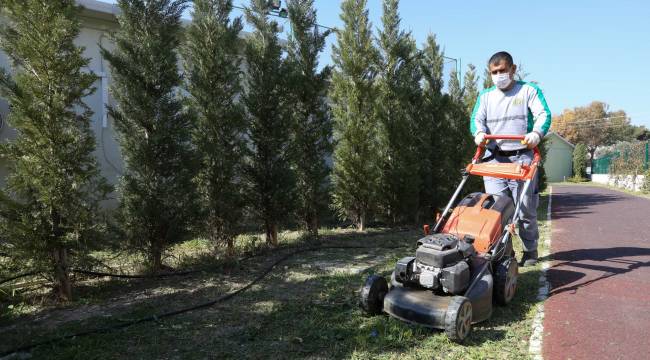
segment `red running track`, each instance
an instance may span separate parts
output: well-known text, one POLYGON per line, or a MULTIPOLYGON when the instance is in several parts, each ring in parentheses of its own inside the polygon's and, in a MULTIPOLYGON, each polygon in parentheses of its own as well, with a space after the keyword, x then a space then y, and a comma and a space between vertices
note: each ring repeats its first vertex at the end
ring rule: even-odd
POLYGON ((554 185, 552 199, 552 222, 551 265, 546 275, 552 287, 545 305, 543 355, 546 360, 563 359, 650 359, 650 200, 599 187, 583 186, 560 186, 554 185))

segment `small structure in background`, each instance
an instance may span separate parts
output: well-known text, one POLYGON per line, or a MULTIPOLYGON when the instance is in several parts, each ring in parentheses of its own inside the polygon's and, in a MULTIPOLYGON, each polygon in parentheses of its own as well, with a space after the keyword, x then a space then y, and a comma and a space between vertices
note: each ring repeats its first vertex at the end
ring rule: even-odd
POLYGON ((547 153, 546 158, 544 161, 544 167, 547 179, 547 182, 560 182, 571 177, 573 173, 573 151, 576 146, 555 132, 549 132, 546 136, 546 143, 547 153))

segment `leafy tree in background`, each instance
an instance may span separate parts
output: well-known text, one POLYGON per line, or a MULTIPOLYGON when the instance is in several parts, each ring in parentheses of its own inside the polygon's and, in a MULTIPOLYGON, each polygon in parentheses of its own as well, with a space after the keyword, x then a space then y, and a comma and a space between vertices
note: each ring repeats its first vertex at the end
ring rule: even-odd
POLYGON ((294 174, 290 167, 291 133, 291 118, 287 110, 286 97, 287 83, 286 76, 288 72, 282 58, 282 51, 278 36, 280 26, 274 21, 270 21, 268 17, 269 3, 265 0, 252 0, 250 7, 245 11, 247 20, 253 29, 245 48, 245 60, 247 67, 246 79, 247 83, 243 98, 249 125, 248 135, 250 143, 251 155, 246 171, 246 176, 250 185, 250 205, 255 216, 264 223, 267 244, 275 246, 278 242, 278 227, 281 221, 288 218, 292 207, 295 183, 294 174))
POLYGON ((192 15, 193 20, 186 33, 186 41, 183 50, 189 106, 197 115, 196 127, 193 133, 193 141, 196 146, 199 157, 199 166, 195 181, 199 193, 202 212, 201 227, 215 246, 227 245, 227 256, 234 255, 234 240, 240 227, 244 206, 244 186, 242 179, 245 150, 245 141, 243 137, 246 127, 243 110, 237 99, 241 91, 241 58, 238 52, 243 44, 239 37, 242 27, 241 18, 229 19, 232 8, 232 0, 195 0, 192 15))
POLYGON ((118 217, 129 243, 146 255, 149 268, 155 272, 162 268, 162 255, 170 244, 183 238, 194 219, 196 204, 195 188, 192 182, 195 166, 194 156, 190 147, 192 117, 183 108, 181 97, 177 90, 182 82, 178 69, 177 53, 181 37, 181 15, 186 7, 186 0, 118 0, 121 13, 117 16, 120 28, 114 35, 115 51, 101 50, 110 65, 112 77, 111 92, 117 104, 109 108, 109 113, 114 120, 121 151, 125 161, 126 169, 119 186, 120 209, 118 217))
POLYGON ((640 125, 642 126, 633 126, 633 130, 632 137, 633 138, 640 141, 646 141, 650 140, 650 130, 645 127, 646 126, 640 125))
POLYGON ((630 140, 634 140, 634 127, 630 125, 629 120, 624 111, 620 110, 616 111, 609 111, 609 106, 603 102, 595 101, 586 106, 576 107, 573 109, 565 109, 561 114, 554 117, 551 126, 551 130, 556 132, 572 143, 583 143, 587 148, 591 162, 597 147, 611 145, 619 141, 630 140))
POLYGON ((0 45, 11 61, 14 71, 13 77, 4 71, 0 71, 0 90, 11 106, 8 122, 17 132, 18 137, 0 146, 0 156, 8 161, 9 172, 5 188, 0 191, 0 230, 4 239, 2 246, 16 266, 46 273, 54 285, 54 291, 58 298, 64 300, 72 300, 72 282, 70 276, 70 267, 78 264, 98 238, 101 229, 98 206, 110 189, 102 177, 93 154, 95 141, 90 125, 92 112, 82 99, 95 91, 93 84, 98 77, 81 70, 89 64, 89 59, 83 57, 83 48, 75 46, 73 42, 80 32, 79 9, 73 0, 48 1, 26 0, 5 0, 2 4, 2 14, 8 21, 0 30, 0 45))
POLYGON ((624 110, 619 110, 615 111, 607 111, 607 118, 608 124, 606 129, 607 133, 607 143, 612 144, 622 141, 629 141, 636 139, 635 134, 635 129, 636 127, 630 124, 630 119, 624 110))
POLYGON ((586 176, 587 163, 588 153, 587 146, 582 143, 578 143, 575 147, 573 153, 573 166, 574 178, 581 179, 585 178, 586 176))
POLYGON ((418 214, 420 182, 419 172, 420 160, 418 144, 418 123, 420 119, 421 91, 420 87, 421 75, 418 59, 418 51, 411 34, 400 29, 401 20, 398 13, 399 0, 384 0, 383 5, 382 27, 378 37, 379 60, 378 67, 376 109, 379 131, 381 166, 381 204, 383 215, 392 223, 415 221, 418 214))
POLYGON ((331 135, 332 131, 331 121, 326 100, 331 70, 328 66, 318 71, 318 57, 325 45, 325 40, 329 33, 319 31, 313 0, 289 0, 288 9, 291 31, 288 42, 287 62, 290 68, 289 84, 290 107, 292 120, 294 149, 293 164, 296 174, 296 212, 309 233, 318 236, 319 219, 327 205, 329 192, 328 179, 330 169, 326 162, 332 151, 331 135))
POLYGON ((376 73, 375 66, 378 55, 372 40, 371 26, 366 8, 366 0, 345 0, 341 3, 343 27, 337 33, 337 42, 333 47, 333 59, 334 67, 330 95, 334 121, 334 138, 336 142, 334 153, 333 184, 333 203, 340 216, 352 220, 359 230, 364 230, 368 218, 377 205, 381 174, 378 158, 379 148, 377 139, 378 135, 378 128, 374 112, 376 101, 376 90, 374 83, 376 73))

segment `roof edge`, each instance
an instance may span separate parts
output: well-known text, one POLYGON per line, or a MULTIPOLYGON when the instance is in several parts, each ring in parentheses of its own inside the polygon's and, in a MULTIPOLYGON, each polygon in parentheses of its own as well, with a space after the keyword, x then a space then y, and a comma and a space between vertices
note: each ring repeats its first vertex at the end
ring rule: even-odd
POLYGON ((558 133, 554 131, 550 131, 547 135, 553 134, 555 135, 567 144, 573 148, 575 148, 575 145, 570 142, 565 138, 563 137, 558 133))

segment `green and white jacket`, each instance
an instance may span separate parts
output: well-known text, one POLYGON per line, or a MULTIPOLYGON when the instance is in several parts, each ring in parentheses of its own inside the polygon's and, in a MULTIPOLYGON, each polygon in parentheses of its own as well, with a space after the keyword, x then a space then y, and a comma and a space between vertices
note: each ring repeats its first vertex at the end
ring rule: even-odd
MULTIPOLYGON (((523 135, 532 131, 539 133, 541 139, 545 136, 551 125, 551 113, 541 90, 536 84, 521 81, 517 81, 510 90, 503 92, 494 86, 484 90, 479 94, 471 116, 470 125, 470 131, 474 136, 479 132, 484 132, 488 134, 508 134, 523 135)), ((498 141, 499 148, 506 151, 522 149, 527 146, 518 141, 498 141)))

